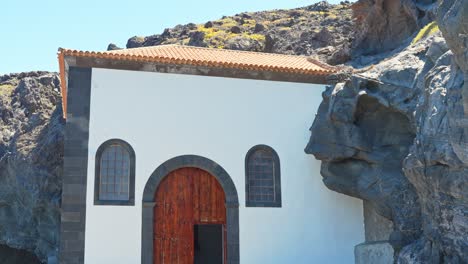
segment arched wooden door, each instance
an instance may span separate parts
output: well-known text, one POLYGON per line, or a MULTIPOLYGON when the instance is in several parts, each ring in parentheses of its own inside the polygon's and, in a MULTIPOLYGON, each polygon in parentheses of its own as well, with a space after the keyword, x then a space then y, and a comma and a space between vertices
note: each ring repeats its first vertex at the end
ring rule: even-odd
MULTIPOLYGON (((221 225, 223 230, 224 235, 226 231, 226 219, 225 194, 217 179, 204 170, 193 168, 183 168, 171 172, 159 185, 155 195, 154 222, 154 264, 194 264, 194 227, 198 225, 221 225)), ((224 238, 221 240, 224 263, 226 258, 226 246, 225 248, 224 238)))

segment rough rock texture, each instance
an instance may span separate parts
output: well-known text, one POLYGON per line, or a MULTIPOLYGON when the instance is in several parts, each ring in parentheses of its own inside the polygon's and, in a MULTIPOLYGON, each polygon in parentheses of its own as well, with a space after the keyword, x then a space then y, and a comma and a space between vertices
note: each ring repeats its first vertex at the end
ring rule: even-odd
POLYGON ((393 231, 393 222, 382 216, 376 212, 375 208, 371 204, 366 201, 363 202, 364 215, 365 237, 365 241, 369 242, 388 241, 393 231))
MULTIPOLYGON (((25 73, 0 76, 0 244, 6 245, 12 248, 25 250, 34 253, 40 261, 45 262, 56 258, 57 253, 60 217, 59 207, 60 203, 63 150, 63 134, 64 122, 62 118, 61 99, 59 91, 59 80, 56 74, 43 72, 30 72, 25 73)), ((11 259, 19 263, 32 263, 29 254, 9 250, 4 246, 0 253, 0 259, 11 259), (9 251, 11 256, 5 256, 9 251)))
POLYGON ((464 0, 446 0, 441 3, 438 10, 437 21, 449 47, 456 56, 455 57, 457 64, 465 73, 468 71, 468 1, 464 0))
POLYGON ((401 54, 396 59, 387 61, 365 73, 351 77, 349 81, 341 83, 327 89, 312 128, 312 136, 306 151, 322 161, 322 173, 325 185, 333 190, 369 201, 379 214, 393 221, 395 230, 391 237, 397 247, 401 247, 417 239, 421 232, 420 209, 417 193, 401 169, 402 161, 407 155, 416 133, 411 114, 410 100, 415 97, 412 82, 423 62, 414 54, 401 54), (394 78, 399 72, 403 72, 408 79, 394 78))
MULTIPOLYGON (((464 73, 464 79, 468 81, 468 1, 464 0, 446 0, 440 5, 437 20, 440 25, 441 30, 446 40, 448 45, 455 55, 455 60, 464 73)), ((464 103, 464 112, 468 117, 468 82, 465 82, 462 94, 464 103)))
MULTIPOLYGON (((165 29, 163 33, 145 37, 136 36, 129 39, 126 46, 130 48, 168 44, 178 44, 205 47, 210 47, 264 52, 315 56, 332 64, 338 64, 346 62, 350 58, 349 47, 353 37, 353 29, 352 14, 349 2, 343 2, 338 5, 332 5, 324 2, 319 3, 301 8, 286 10, 279 10, 243 13, 232 16, 226 16, 221 19, 212 21, 197 25, 192 23, 184 25, 178 25, 173 28, 165 29)), ((116 49, 116 45, 110 45, 108 49, 116 49)))
POLYGON ((399 46, 407 40, 415 32, 422 26, 433 20, 435 15, 436 0, 417 0, 413 1, 403 0, 361 0, 352 5, 353 12, 353 16, 356 20, 355 30, 356 34, 353 44, 352 53, 353 57, 378 53, 391 50, 399 46))
MULTIPOLYGON (((439 24, 445 40, 440 32, 410 45, 412 37, 402 41, 403 45, 383 56, 379 53, 373 57, 377 64, 357 70, 336 84, 327 88, 317 116, 311 128, 312 135, 306 151, 322 161, 322 174, 324 182, 330 189, 365 200, 375 208, 378 213, 393 222, 393 231, 389 239, 395 251, 395 258, 398 263, 468 263, 468 116, 464 114, 463 103, 464 80, 467 49, 466 44, 466 1, 448 1, 441 2, 439 13, 439 24)), ((367 18, 370 22, 378 20, 371 11, 367 18)), ((394 0, 387 0, 384 4, 391 4, 394 0)), ((422 4, 414 1, 414 5, 422 4)))

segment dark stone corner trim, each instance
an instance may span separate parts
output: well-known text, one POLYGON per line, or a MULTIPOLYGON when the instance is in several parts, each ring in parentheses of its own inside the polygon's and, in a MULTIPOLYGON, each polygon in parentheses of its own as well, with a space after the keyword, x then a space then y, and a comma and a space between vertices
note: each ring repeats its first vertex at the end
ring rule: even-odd
POLYGON ((153 264, 153 237, 154 207, 155 203, 154 199, 157 188, 163 179, 171 172, 178 169, 186 167, 193 167, 205 170, 215 177, 223 187, 226 197, 227 237, 227 264, 240 264, 239 235, 239 203, 237 191, 231 178, 223 168, 212 160, 200 156, 192 155, 183 155, 171 159, 165 162, 154 171, 148 180, 144 189, 142 205, 142 244, 141 253, 142 255, 141 264, 153 264))
POLYGON ((246 207, 275 207, 282 208, 281 182, 281 175, 280 160, 278 155, 276 151, 272 147, 265 145, 260 144, 253 147, 247 152, 245 159, 245 181, 246 207), (267 202, 249 201, 249 181, 248 166, 248 162, 250 155, 259 150, 264 150, 272 153, 274 161, 274 172, 275 194, 275 202, 267 202))
POLYGON ((91 83, 92 68, 86 68, 70 67, 68 73, 68 98, 67 119, 65 128, 64 159, 62 185, 61 220, 60 235, 59 258, 59 263, 64 264, 79 264, 84 263, 85 233, 86 205, 86 193, 87 181, 89 126, 91 83))
POLYGON ((136 160, 135 156, 135 152, 129 143, 123 140, 119 139, 110 139, 101 144, 98 149, 96 153, 95 160, 95 172, 94 195, 94 205, 102 205, 125 206, 133 206, 135 203, 135 164, 136 160), (100 174, 101 156, 104 150, 109 146, 115 144, 122 146, 126 150, 127 150, 130 156, 130 168, 129 191, 129 200, 125 201, 109 200, 99 200, 100 180, 100 174))

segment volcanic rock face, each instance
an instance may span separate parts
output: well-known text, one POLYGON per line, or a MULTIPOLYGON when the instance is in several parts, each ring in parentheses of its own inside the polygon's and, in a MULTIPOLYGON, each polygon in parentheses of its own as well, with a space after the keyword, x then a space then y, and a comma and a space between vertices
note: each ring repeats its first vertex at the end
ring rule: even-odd
POLYGON ((402 167, 407 177, 416 189, 420 200, 423 219, 423 235, 420 240, 404 249, 400 255, 403 263, 431 262, 436 263, 468 263, 468 217, 466 213, 468 209, 468 153, 466 133, 466 117, 463 110, 462 88, 464 83, 463 74, 455 63, 454 55, 449 51, 431 64, 432 68, 424 75, 424 79, 418 82, 423 89, 420 100, 416 106, 414 115, 417 126, 417 136, 411 148, 409 155, 405 159, 402 167))
MULTIPOLYGON (((43 262, 56 259, 59 235, 60 221, 60 213, 61 183, 63 151, 63 136, 64 122, 62 118, 61 99, 59 91, 59 81, 56 74, 41 72, 24 73, 0 76, 0 229, 0 243, 16 249, 22 249, 33 253, 43 262)), ((0 259, 22 263, 35 263, 29 254, 12 250, 3 246, 0 251, 0 259)))
POLYGON ((458 15, 463 1, 450 1, 441 4, 444 15, 439 15, 441 31, 450 36, 446 42, 439 32, 412 45, 407 45, 375 65, 355 71, 345 80, 327 88, 316 118, 311 128, 312 135, 306 151, 322 161, 322 173, 325 183, 330 189, 365 200, 371 204, 379 214, 392 221, 394 230, 389 239, 396 253, 396 262, 401 263, 468 263, 468 138, 468 119, 463 110, 464 72, 467 50, 463 37, 454 37, 466 33, 466 15, 458 15), (448 8, 453 13, 445 12, 448 8))
POLYGON ((353 12, 353 16, 356 20, 355 30, 356 37, 353 42, 352 56, 355 57, 362 55, 369 55, 391 50, 399 46, 404 42, 416 31, 422 26, 433 20, 434 20, 435 0, 417 0, 413 1, 401 0, 361 0, 352 5, 353 12))
POLYGON ((400 247, 409 243, 418 237, 421 231, 420 209, 417 195, 413 187, 403 173, 401 166, 403 160, 408 154, 416 133, 413 119, 411 115, 412 109, 410 102, 415 97, 411 84, 423 62, 414 54, 407 53, 400 57, 389 61, 364 74, 353 76, 347 81, 328 88, 311 130, 313 135, 305 151, 313 154, 322 161, 322 172, 326 186, 333 190, 369 201, 381 215, 393 221, 395 232, 390 236, 395 247, 400 247), (398 82, 393 81, 396 71, 407 79, 398 78, 398 82), (408 65, 403 61, 412 61, 408 65))
MULTIPOLYGON (((455 60, 464 73, 464 79, 468 81, 468 1, 464 0, 448 0, 441 3, 437 18, 438 23, 441 25, 441 30, 448 45, 455 55, 455 60)), ((462 94, 465 114, 468 116, 468 82, 465 82, 462 94)))
POLYGON ((459 67, 466 73, 468 70, 468 2, 465 0, 447 0, 442 2, 438 10, 437 21, 439 24, 444 37, 446 40, 448 45, 455 55, 455 59, 459 67))

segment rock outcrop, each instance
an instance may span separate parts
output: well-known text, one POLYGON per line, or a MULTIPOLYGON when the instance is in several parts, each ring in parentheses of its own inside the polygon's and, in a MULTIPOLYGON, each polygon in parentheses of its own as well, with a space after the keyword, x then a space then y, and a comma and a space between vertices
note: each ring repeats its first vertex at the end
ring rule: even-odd
MULTIPOLYGON (((62 117, 61 98, 59 90, 59 80, 56 74, 43 72, 30 72, 18 74, 0 76, 0 229, 0 244, 6 245, 11 248, 20 249, 33 252, 42 263, 56 259, 58 245, 60 222, 61 181, 63 158, 63 139, 64 121, 62 117)), ((10 250, 6 247, 2 247, 0 253, 6 254, 10 252, 10 256, 0 256, 5 262, 9 259, 18 263, 33 263, 29 254, 10 250)))
MULTIPOLYGON (((440 25, 441 30, 448 45, 455 55, 455 59, 458 65, 464 73, 464 79, 468 81, 468 1, 464 0, 446 0, 440 5, 437 20, 440 25)), ((465 82, 462 94, 463 98, 465 115, 468 115, 468 82, 465 82)))
POLYGON ((416 135, 416 127, 412 115, 416 102, 411 101, 416 98, 412 84, 424 62, 417 55, 421 47, 417 46, 409 49, 394 58, 381 63, 362 73, 353 75, 346 82, 342 82, 328 88, 324 95, 324 99, 311 129, 312 135, 306 151, 322 161, 322 173, 325 185, 333 190, 369 201, 379 214, 393 221, 395 230, 391 237, 395 246, 401 247, 415 240, 421 234, 421 221, 418 197, 412 185, 402 172, 401 165, 407 155, 416 135), (400 74, 406 78, 395 78, 394 74, 400 74))
MULTIPOLYGON (((395 261, 399 263, 468 263, 468 148, 467 139, 468 117, 463 110, 463 98, 466 74, 465 69, 467 49, 466 40, 463 36, 468 28, 466 24, 466 1, 448 1, 441 2, 438 23, 444 36, 440 32, 419 40, 413 40, 414 34, 401 42, 400 46, 386 56, 374 55, 374 61, 380 61, 374 65, 356 70, 341 82, 328 87, 316 118, 311 128, 312 135, 306 151, 322 161, 322 174, 324 182, 330 189, 365 200, 381 215, 393 222, 393 230, 388 239, 395 252, 395 261)), ((370 24, 377 19, 371 11, 365 20, 370 24)), ((399 30, 396 38, 402 37, 399 30)))
POLYGON ((356 22, 355 29, 356 34, 353 43, 352 53, 353 57, 364 55, 371 55, 392 50, 401 45, 411 36, 423 26, 431 21, 435 18, 436 0, 407 1, 409 0, 361 0, 352 5, 353 13, 356 22))
MULTIPOLYGON (((210 21, 203 24, 194 24, 178 25, 172 28, 165 29, 163 33, 144 37, 134 36, 128 40, 126 47, 130 48, 168 44, 178 44, 205 47, 210 47, 285 54, 310 55, 332 64, 338 64, 346 62, 350 58, 349 47, 354 34, 350 3, 346 1, 338 5, 333 5, 323 2, 297 9, 241 13, 233 16, 225 16, 218 20, 210 21)), ((116 45, 110 45, 108 49, 115 49, 116 45)))

